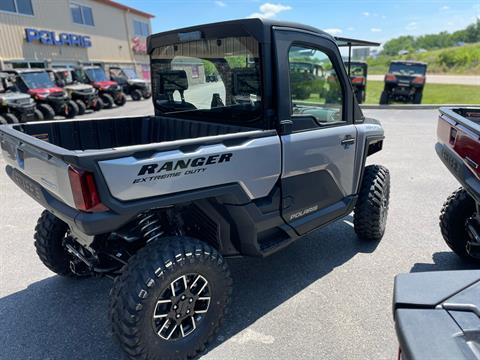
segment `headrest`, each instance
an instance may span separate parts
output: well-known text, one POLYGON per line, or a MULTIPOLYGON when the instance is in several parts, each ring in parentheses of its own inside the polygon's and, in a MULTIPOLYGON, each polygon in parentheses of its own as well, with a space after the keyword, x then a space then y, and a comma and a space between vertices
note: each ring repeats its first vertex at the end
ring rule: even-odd
POLYGON ((165 94, 166 93, 172 93, 177 90, 181 92, 188 89, 188 82, 187 75, 185 70, 169 70, 167 71, 163 71, 158 73, 159 80, 160 84, 160 92, 165 94))
POLYGON ((232 95, 248 95, 252 94, 256 95, 260 95, 260 83, 259 74, 257 68, 242 68, 238 69, 232 69, 232 78, 233 82, 232 95))

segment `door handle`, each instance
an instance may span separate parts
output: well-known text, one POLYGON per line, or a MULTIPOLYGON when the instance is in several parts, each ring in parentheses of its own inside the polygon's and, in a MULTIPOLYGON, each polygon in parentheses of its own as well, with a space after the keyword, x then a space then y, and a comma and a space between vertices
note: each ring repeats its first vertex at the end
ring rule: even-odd
POLYGON ((341 142, 341 145, 345 146, 354 144, 355 142, 355 138, 350 136, 346 136, 341 142))

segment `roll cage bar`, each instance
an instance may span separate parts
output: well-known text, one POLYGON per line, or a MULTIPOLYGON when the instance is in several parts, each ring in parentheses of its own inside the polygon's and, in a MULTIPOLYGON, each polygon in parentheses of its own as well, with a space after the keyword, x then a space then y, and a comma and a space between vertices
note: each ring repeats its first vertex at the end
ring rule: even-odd
POLYGON ((334 37, 338 47, 348 47, 348 66, 347 71, 349 77, 351 74, 351 53, 352 47, 367 46, 375 46, 375 47, 380 45, 380 43, 376 42, 369 41, 349 38, 341 37, 334 37))

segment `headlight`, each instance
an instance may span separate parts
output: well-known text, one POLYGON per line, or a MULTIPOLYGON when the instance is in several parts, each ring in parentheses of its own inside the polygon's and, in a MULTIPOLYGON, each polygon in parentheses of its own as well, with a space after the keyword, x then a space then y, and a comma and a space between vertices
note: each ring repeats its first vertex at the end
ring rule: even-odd
POLYGON ((49 93, 47 92, 45 93, 37 93, 35 96, 36 99, 41 100, 45 100, 49 95, 49 93))
POLYGON ((1 98, 0 96, 0 103, 2 106, 6 106, 8 103, 7 99, 5 98, 1 98))

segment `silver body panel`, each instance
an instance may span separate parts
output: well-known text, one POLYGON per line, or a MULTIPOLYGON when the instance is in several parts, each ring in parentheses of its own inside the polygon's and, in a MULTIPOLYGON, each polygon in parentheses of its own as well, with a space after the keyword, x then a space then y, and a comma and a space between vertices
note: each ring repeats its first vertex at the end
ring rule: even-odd
POLYGON ((179 150, 159 152, 146 159, 137 159, 132 156, 110 160, 100 161, 99 165, 110 192, 113 197, 124 201, 177 193, 185 191, 232 183, 239 183, 251 199, 263 197, 269 193, 280 175, 281 167, 281 153, 280 140, 278 136, 270 136, 265 138, 252 139, 240 145, 232 146, 217 144, 201 146, 194 152, 186 154, 179 150), (187 162, 199 158, 206 159, 210 156, 220 155, 226 153, 232 153, 231 161, 185 169, 179 169, 166 172, 138 175, 143 165, 158 164, 157 170, 168 161, 175 165, 179 159, 187 162), (179 173, 175 176, 159 178, 160 176, 179 173))

